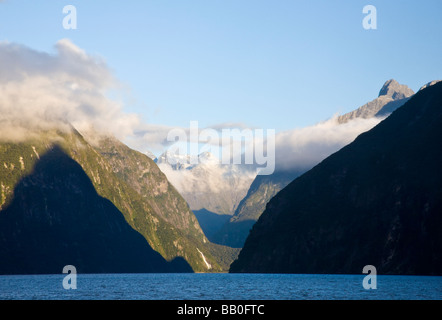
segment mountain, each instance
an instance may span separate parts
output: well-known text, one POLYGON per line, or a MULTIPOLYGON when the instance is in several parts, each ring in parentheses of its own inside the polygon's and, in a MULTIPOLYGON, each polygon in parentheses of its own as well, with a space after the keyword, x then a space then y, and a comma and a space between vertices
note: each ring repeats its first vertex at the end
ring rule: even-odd
POLYGON ((249 187, 256 175, 256 171, 244 165, 238 165, 222 164, 219 159, 209 152, 205 152, 199 155, 196 164, 191 164, 190 155, 173 155, 167 151, 158 158, 157 163, 160 169, 165 173, 169 180, 177 189, 187 202, 192 210, 199 210, 204 209, 219 214, 232 215, 241 200, 245 195, 249 187))
POLYGON ((183 155, 178 155, 167 151, 157 158, 157 166, 164 172, 168 179, 179 192, 187 202, 197 217, 200 224, 206 235, 210 240, 212 236, 235 211, 239 203, 244 197, 252 182, 256 175, 256 170, 245 165, 227 164, 222 164, 219 159, 209 152, 204 152, 197 156, 183 155))
POLYGON ((213 236, 211 240, 216 243, 229 246, 235 248, 242 248, 250 230, 261 214, 264 210, 267 202, 296 177, 302 173, 295 171, 278 171, 270 175, 258 175, 252 183, 246 195, 241 201, 234 215, 227 221, 222 226, 213 236))
MULTIPOLYGON (((0 253, 1 259, 0 274, 60 273, 65 265, 70 264, 77 266, 79 271, 83 273, 112 272, 136 272, 193 271, 184 261, 182 266, 170 264, 158 253, 152 249, 144 238, 127 224, 122 213, 108 200, 98 195, 89 178, 78 163, 71 159, 61 147, 54 145, 41 155, 30 174, 23 177, 14 189, 14 197, 10 204, 1 212, 0 223, 0 253)), ((13 146, 9 146, 8 151, 15 151, 13 146)))
POLYGON ((429 87, 437 83, 442 81, 442 80, 434 80, 432 81, 431 81, 422 86, 419 90, 419 91, 429 87))
POLYGON ((155 214, 170 224, 175 228, 184 232, 203 242, 206 240, 196 218, 185 201, 181 197, 177 191, 169 182, 166 177, 154 162, 148 157, 141 153, 131 149, 115 138, 111 136, 102 136, 97 139, 94 139, 95 143, 94 147, 109 164, 111 170, 118 178, 126 183, 142 197, 149 205, 155 214))
POLYGON ((380 117, 388 115, 401 106, 415 93, 415 92, 405 85, 398 83, 395 79, 387 80, 382 87, 377 98, 367 103, 355 110, 338 117, 338 123, 345 123, 352 119, 359 118, 363 118, 365 119, 373 117, 380 117))
MULTIPOLYGON (((243 246, 251 228, 258 219, 264 210, 267 202, 294 179, 311 168, 314 164, 308 167, 304 166, 302 167, 295 164, 293 169, 281 168, 277 167, 273 174, 266 176, 257 176, 253 182, 245 197, 241 202, 233 215, 227 223, 213 236, 211 240, 220 244, 238 248, 243 246)), ((377 98, 353 111, 338 117, 338 123, 343 124, 355 119, 360 118, 384 117, 405 103, 415 93, 405 85, 399 84, 396 80, 392 79, 385 82, 381 89, 377 98)))
POLYGON ((381 117, 389 114, 404 104, 415 92, 407 86, 399 84, 396 80, 392 79, 386 81, 382 87, 377 98, 371 101, 355 110, 338 117, 338 123, 344 123, 352 119, 361 118, 381 117))
POLYGON ((401 274, 442 275, 442 171, 440 167, 442 160, 442 83, 436 83, 418 92, 406 103, 370 131, 362 134, 353 142, 327 158, 315 167, 293 181, 273 198, 253 228, 238 258, 231 266, 230 272, 315 273, 361 273, 364 265, 374 265, 380 274, 401 274))
POLYGON ((59 273, 64 265, 74 264, 79 272, 201 272, 225 270, 229 258, 234 258, 234 253, 210 243, 204 235, 195 217, 184 200, 168 181, 166 177, 149 157, 129 148, 114 138, 94 135, 83 135, 72 128, 68 130, 53 129, 35 133, 23 141, 0 141, 0 184, 1 188, 0 215, 0 273, 59 273))

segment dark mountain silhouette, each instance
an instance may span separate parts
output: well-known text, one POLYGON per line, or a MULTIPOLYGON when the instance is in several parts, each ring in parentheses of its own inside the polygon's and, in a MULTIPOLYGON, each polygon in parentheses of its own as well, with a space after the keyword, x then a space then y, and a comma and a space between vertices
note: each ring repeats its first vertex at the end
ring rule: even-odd
POLYGON ((365 265, 374 265, 381 274, 409 274, 442 275, 442 83, 437 83, 416 93, 410 100, 371 130, 362 134, 353 142, 327 158, 308 172, 297 178, 275 196, 268 204, 265 211, 253 228, 238 258, 231 266, 230 272, 333 273, 360 273, 365 265))
POLYGON ((21 179, 15 187, 13 198, 10 202, 0 213, 0 274, 22 274, 61 273, 64 265, 74 265, 79 273, 144 272, 192 272, 192 269, 184 259, 178 257, 168 263, 161 255, 152 249, 144 237, 129 225, 120 211, 108 200, 98 195, 91 181, 80 165, 68 156, 61 147, 54 145, 36 163, 32 172, 21 179))
MULTIPOLYGON (((297 177, 304 173, 313 167, 315 163, 310 166, 300 166, 294 163, 292 169, 284 168, 279 165, 277 160, 275 172, 267 176, 258 175, 251 185, 246 195, 241 201, 231 219, 223 225, 220 229, 213 237, 213 241, 219 244, 230 246, 236 248, 242 248, 251 228, 265 209, 267 203, 281 190, 297 177)), ((338 117, 337 120, 340 124, 346 123, 358 118, 386 117, 409 100, 414 93, 411 89, 404 85, 399 84, 396 80, 390 79, 384 83, 377 98, 352 111, 338 117)))

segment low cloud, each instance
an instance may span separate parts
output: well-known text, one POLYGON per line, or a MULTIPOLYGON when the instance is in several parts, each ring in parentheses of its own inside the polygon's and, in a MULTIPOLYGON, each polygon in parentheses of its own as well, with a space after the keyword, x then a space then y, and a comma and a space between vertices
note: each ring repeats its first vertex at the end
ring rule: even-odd
POLYGON ((371 129, 381 121, 381 118, 373 118, 367 119, 357 118, 343 124, 339 124, 337 120, 337 115, 335 117, 312 126, 282 132, 276 135, 276 166, 277 170, 305 170, 309 169, 333 153, 350 143, 360 134, 371 129))
MULTIPOLYGON (((275 156, 276 170, 299 170, 301 171, 309 169, 333 153, 350 143, 360 134, 369 130, 378 124, 383 118, 375 117, 367 119, 357 118, 342 124, 338 123, 338 117, 337 115, 329 119, 318 123, 314 125, 280 132, 275 135, 275 156)), ((168 133, 173 129, 178 129, 186 133, 187 137, 189 136, 189 128, 175 128, 164 126, 155 126, 143 132, 143 139, 138 140, 149 145, 154 146, 159 150, 165 150, 174 142, 166 140, 168 133)), ((214 139, 211 141, 214 146, 220 146, 226 138, 221 136, 222 130, 236 128, 242 130, 250 129, 252 131, 257 128, 250 128, 243 124, 237 124, 231 127, 230 124, 221 124, 209 129, 211 129, 219 133, 220 139, 214 139)), ((267 144, 265 139, 261 141, 255 137, 255 143, 263 143, 264 149, 267 144)), ((267 128, 262 128, 265 133, 267 128)), ((183 141, 188 143, 190 139, 183 141)), ((200 128, 200 132, 205 129, 200 128)))

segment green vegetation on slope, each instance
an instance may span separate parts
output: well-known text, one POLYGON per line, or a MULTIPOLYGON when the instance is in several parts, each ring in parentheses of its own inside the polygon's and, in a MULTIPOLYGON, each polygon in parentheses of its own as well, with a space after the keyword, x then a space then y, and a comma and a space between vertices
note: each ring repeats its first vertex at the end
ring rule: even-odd
POLYGON ((225 252, 227 249, 209 243, 202 232, 195 217, 183 199, 170 184, 155 164, 146 156, 127 147, 115 139, 107 138, 101 147, 89 144, 77 131, 68 132, 57 130, 50 130, 39 133, 38 138, 33 138, 23 142, 17 143, 6 142, 0 143, 0 185, 1 189, 0 210, 6 209, 14 198, 14 189, 22 178, 32 173, 35 165, 41 156, 47 153, 54 145, 58 145, 67 155, 81 165, 99 195, 111 201, 122 214, 131 227, 143 235, 153 249, 162 255, 166 260, 170 261, 182 256, 196 272, 214 272, 227 270, 228 266, 224 259, 234 259, 234 251, 225 252))

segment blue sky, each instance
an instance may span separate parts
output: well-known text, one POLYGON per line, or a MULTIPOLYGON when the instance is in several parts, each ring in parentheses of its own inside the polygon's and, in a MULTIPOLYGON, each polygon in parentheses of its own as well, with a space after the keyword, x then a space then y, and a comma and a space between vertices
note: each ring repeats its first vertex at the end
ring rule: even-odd
POLYGON ((272 128, 278 131, 307 126, 328 118, 337 112, 343 113, 354 109, 376 97, 383 83, 392 77, 415 90, 430 80, 442 79, 442 18, 442 0, 418 1, 399 0, 381 1, 283 1, 231 0, 207 1, 74 1, 43 1, 3 0, 0 5, 0 39, 22 44, 34 49, 53 53, 55 43, 62 38, 68 38, 86 52, 103 57, 118 79, 127 86, 125 111, 139 113, 147 123, 188 127, 191 120, 198 120, 201 127, 231 122, 261 128, 272 128), (77 7, 77 30, 66 30, 62 28, 63 7, 69 3, 77 7), (377 30, 365 30, 362 26, 363 14, 362 9, 367 3, 377 7, 377 30))

